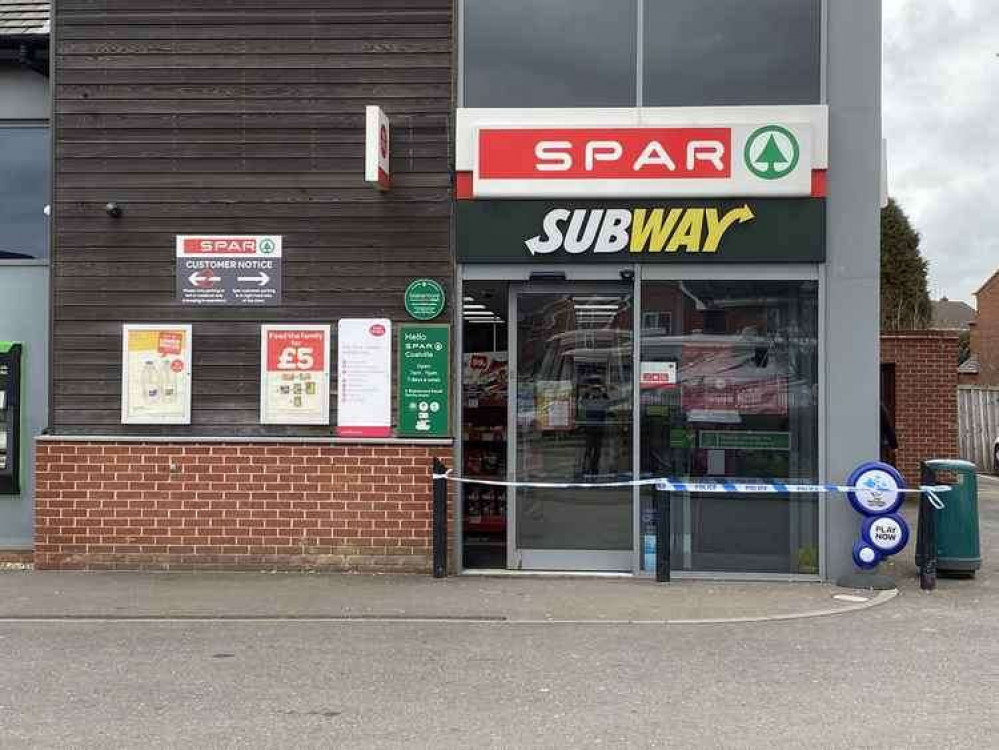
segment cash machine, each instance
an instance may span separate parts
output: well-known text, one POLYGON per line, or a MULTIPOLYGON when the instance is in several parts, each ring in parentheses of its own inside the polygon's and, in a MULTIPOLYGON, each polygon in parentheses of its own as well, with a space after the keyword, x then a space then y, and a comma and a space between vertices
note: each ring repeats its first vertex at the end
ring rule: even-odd
POLYGON ((0 495, 16 495, 20 493, 21 435, 21 374, 22 344, 14 342, 0 342, 0 495))

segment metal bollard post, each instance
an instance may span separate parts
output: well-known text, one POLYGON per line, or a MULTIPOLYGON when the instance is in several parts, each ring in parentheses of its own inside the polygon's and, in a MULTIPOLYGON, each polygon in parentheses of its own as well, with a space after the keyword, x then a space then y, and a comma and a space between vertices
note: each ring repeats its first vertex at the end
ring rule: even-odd
MULTIPOLYGON (((433 578, 444 578, 447 574, 447 480, 442 477, 433 479, 433 508, 432 512, 433 532, 433 578)), ((445 465, 438 458, 434 458, 432 471, 436 475, 443 475, 446 470, 445 465)))
MULTIPOLYGON (((927 591, 935 590, 937 575, 937 549, 936 528, 937 524, 936 509, 931 503, 927 492, 922 492, 919 497, 918 530, 916 559, 920 577, 920 589, 927 591)), ((924 463, 921 467, 921 483, 925 486, 932 485, 936 479, 933 472, 924 463)))
POLYGON ((670 560, 670 493, 657 487, 654 492, 656 521, 656 582, 670 582, 671 577, 670 560))

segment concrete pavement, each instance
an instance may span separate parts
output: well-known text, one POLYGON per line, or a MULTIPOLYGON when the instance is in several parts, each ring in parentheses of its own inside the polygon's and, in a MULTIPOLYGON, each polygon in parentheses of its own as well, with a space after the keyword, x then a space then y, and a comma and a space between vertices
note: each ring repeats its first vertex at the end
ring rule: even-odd
POLYGON ((226 618, 468 620, 525 622, 573 621, 626 622, 683 622, 803 617, 847 612, 888 601, 894 592, 851 591, 819 583, 730 583, 687 580, 664 585, 626 578, 529 578, 464 576, 438 580, 425 576, 332 575, 235 573, 107 573, 9 572, 0 575, 0 619, 91 618, 226 618))
MULTIPOLYGON (((366 619, 223 621, 48 620, 0 622, 0 746, 7 748, 203 747, 500 748, 594 747, 751 748, 961 748, 990 746, 999 729, 999 601, 994 584, 999 568, 999 483, 983 480, 981 501, 984 568, 975 581, 941 579, 935 593, 920 593, 911 561, 901 556, 892 567, 901 591, 889 604, 839 616, 783 621, 694 625, 366 619)), ((635 595, 654 599, 655 585, 623 581, 532 581, 534 595, 499 581, 504 596, 482 594, 477 609, 528 618, 545 611, 609 616, 635 595), (576 592, 596 602, 553 605, 564 583, 594 585, 576 592)), ((0 575, 0 605, 7 613, 54 612, 71 600, 63 584, 37 588, 54 601, 22 600, 29 574, 0 575)), ((90 588, 90 610, 106 612, 110 601, 124 602, 122 612, 150 611, 164 588, 137 594, 135 585, 113 593, 90 588)), ((723 600, 729 587, 689 582, 669 589, 723 600)), ((255 611, 284 607, 280 576, 255 611)), ((124 586, 121 576, 100 576, 107 589, 124 586)), ((483 580, 459 579, 458 586, 491 588, 483 580)), ((211 610, 208 588, 192 604, 211 610)), ((426 598, 406 604, 413 613, 430 606, 426 598)), ((795 584, 783 588, 819 592, 827 587, 795 584)), ((83 612, 86 602, 74 599, 74 611, 83 612)))

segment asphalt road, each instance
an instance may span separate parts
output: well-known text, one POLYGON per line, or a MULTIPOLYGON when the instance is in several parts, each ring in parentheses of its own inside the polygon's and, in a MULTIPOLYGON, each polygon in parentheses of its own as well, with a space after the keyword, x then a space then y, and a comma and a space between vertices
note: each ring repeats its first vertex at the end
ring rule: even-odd
POLYGON ((982 534, 986 565, 975 581, 943 581, 932 595, 919 592, 910 562, 900 558, 893 572, 902 582, 902 595, 887 604, 860 612, 806 620, 732 625, 678 625, 415 623, 377 621, 220 623, 72 622, 0 623, 0 747, 565 747, 569 746, 962 748, 995 746, 999 724, 999 483, 987 481, 982 493, 982 534))

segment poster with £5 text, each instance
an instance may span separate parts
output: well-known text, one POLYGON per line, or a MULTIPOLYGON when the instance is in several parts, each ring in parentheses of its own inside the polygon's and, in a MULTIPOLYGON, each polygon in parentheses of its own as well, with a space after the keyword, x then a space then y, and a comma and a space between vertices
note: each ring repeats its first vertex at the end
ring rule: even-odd
POLYGON ((267 325, 261 327, 261 385, 260 420, 262 424, 313 425, 329 425, 330 341, 331 330, 329 325, 267 325))

